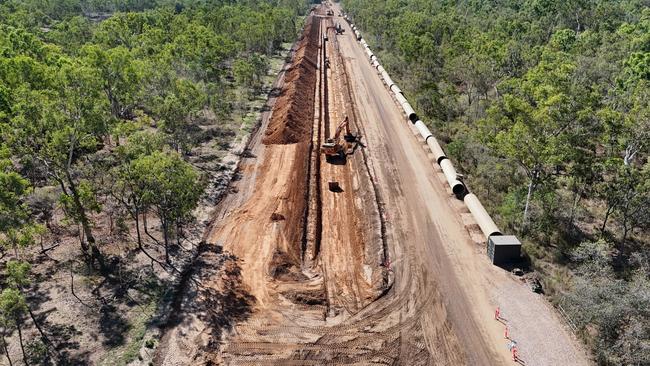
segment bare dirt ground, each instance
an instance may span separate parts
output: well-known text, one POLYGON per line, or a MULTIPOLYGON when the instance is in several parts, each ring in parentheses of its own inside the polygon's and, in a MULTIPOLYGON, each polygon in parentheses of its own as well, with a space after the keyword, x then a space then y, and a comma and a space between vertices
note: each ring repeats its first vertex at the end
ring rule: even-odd
POLYGON ((248 157, 239 165, 239 179, 233 182, 228 196, 215 208, 213 225, 207 233, 190 278, 193 285, 176 308, 153 361, 158 365, 201 364, 264 365, 382 364, 421 365, 493 365, 512 364, 503 334, 503 324, 493 319, 494 308, 499 305, 519 344, 524 365, 587 365, 587 359, 550 308, 509 275, 489 264, 462 203, 456 200, 389 93, 342 18, 326 16, 322 6, 308 20, 270 117, 264 121, 251 140, 248 157), (346 115, 358 142, 350 144, 346 158, 331 164, 318 149, 346 115), (346 29, 344 35, 335 35, 332 26, 338 22, 346 29), (330 191, 329 182, 338 182, 341 190, 330 191), (539 344, 539 337, 545 333, 550 342, 539 344))

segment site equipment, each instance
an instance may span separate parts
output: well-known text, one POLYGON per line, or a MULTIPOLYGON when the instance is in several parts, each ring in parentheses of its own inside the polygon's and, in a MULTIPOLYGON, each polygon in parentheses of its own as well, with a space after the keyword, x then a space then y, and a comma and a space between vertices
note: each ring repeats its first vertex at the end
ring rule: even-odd
POLYGON ((328 182, 328 189, 333 192, 338 193, 342 192, 343 191, 338 181, 332 181, 328 182))
POLYGON ((510 263, 517 263, 520 259, 521 247, 521 243, 515 236, 509 235, 491 235, 488 239, 487 253, 492 263, 499 266, 510 263))
POLYGON ((347 115, 342 122, 338 126, 333 137, 326 140, 322 145, 321 152, 325 154, 328 161, 332 158, 337 157, 345 159, 347 152, 349 143, 356 141, 356 136, 352 135, 349 128, 349 119, 347 115), (345 135, 341 134, 345 128, 345 135))

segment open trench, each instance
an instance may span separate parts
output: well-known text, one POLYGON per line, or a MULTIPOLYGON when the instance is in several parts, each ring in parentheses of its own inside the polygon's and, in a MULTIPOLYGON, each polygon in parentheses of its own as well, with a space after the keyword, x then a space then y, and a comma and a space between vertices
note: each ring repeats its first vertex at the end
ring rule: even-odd
POLYGON ((267 125, 262 124, 263 137, 253 140, 253 158, 247 159, 240 165, 241 179, 233 183, 233 193, 224 201, 206 241, 228 254, 230 269, 222 274, 216 274, 201 282, 218 293, 234 287, 229 298, 223 298, 214 307, 235 309, 238 315, 226 331, 202 331, 209 340, 203 356, 207 363, 297 365, 348 364, 463 364, 465 360, 447 317, 445 308, 414 247, 391 221, 390 216, 410 217, 410 212, 401 212, 397 204, 388 215, 382 195, 387 191, 378 182, 378 163, 369 156, 368 151, 381 145, 368 146, 367 132, 373 133, 365 113, 358 106, 359 96, 355 94, 349 70, 352 59, 341 51, 338 37, 351 37, 335 35, 333 20, 322 6, 307 19, 302 38, 296 45, 293 59, 267 125), (344 161, 329 162, 320 151, 321 142, 334 134, 335 129, 347 115, 356 141, 349 144, 344 161), (330 182, 337 182, 341 190, 329 190, 330 182))
MULTIPOLYGON (((413 128, 347 24, 340 15, 327 16, 327 6, 321 6, 307 20, 302 35, 291 48, 291 57, 274 85, 262 117, 251 137, 227 192, 214 209, 211 224, 173 304, 163 328, 153 361, 157 365, 221 364, 246 365, 496 365, 512 363, 502 337, 502 324, 493 320, 494 306, 505 305, 492 300, 495 291, 520 313, 530 313, 525 329, 543 342, 555 329, 551 315, 528 291, 485 261, 484 247, 476 245, 465 229, 461 205, 454 197, 433 156, 415 136, 413 128), (329 163, 320 152, 320 146, 346 115, 356 138, 343 163, 329 163), (337 36, 331 28, 339 21, 346 33, 337 36), (337 182, 341 190, 330 191, 329 182, 337 182), (546 322, 534 323, 546 313, 546 322)), ((544 361, 525 364, 587 364, 575 362, 556 362, 571 353, 569 346, 547 349, 544 361)), ((569 335, 556 342, 569 344, 569 335)), ((331 5, 335 12, 341 8, 336 3, 331 5)))

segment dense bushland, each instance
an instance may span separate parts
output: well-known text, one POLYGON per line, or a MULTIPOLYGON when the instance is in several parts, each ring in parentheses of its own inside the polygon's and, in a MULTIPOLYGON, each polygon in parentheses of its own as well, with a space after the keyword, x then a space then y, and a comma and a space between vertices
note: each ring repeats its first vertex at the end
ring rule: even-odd
POLYGON ((345 7, 424 120, 430 125, 465 178, 470 189, 476 192, 504 230, 521 236, 535 268, 544 273, 548 294, 567 311, 602 365, 642 365, 650 359, 650 163, 650 3, 642 0, 509 1, 344 0, 345 7))
POLYGON ((293 41, 301 25, 298 15, 307 11, 307 3, 299 0, 256 1, 205 1, 125 0, 103 1, 65 0, 58 1, 14 0, 0 2, 0 253, 2 291, 0 297, 0 349, 11 363, 5 340, 17 332, 23 359, 32 364, 61 357, 29 306, 35 245, 41 245, 41 255, 47 251, 42 242, 59 236, 58 224, 51 221, 62 210, 66 226, 79 228, 78 252, 90 271, 111 278, 116 256, 104 252, 113 243, 97 236, 94 219, 105 213, 126 232, 134 231, 138 248, 161 267, 173 272, 173 254, 207 184, 203 173, 189 163, 196 147, 207 140, 226 148, 235 133, 231 129, 234 117, 245 113, 247 100, 261 91, 262 79, 269 71, 269 56, 280 50, 283 42, 293 41), (145 250, 144 241, 158 245, 164 253, 164 261, 145 250), (41 334, 33 341, 25 338, 22 329, 27 323, 41 334), (160 237, 147 230, 147 217, 160 223, 160 237))

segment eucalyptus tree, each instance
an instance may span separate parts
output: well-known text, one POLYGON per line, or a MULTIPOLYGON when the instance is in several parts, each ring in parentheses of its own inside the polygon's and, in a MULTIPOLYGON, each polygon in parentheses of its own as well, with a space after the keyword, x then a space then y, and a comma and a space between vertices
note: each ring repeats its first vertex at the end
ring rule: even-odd
POLYGON ((153 153, 139 157, 130 164, 127 180, 131 182, 131 187, 138 187, 134 192, 140 205, 150 205, 155 211, 161 223, 165 253, 167 263, 171 262, 169 254, 170 240, 174 231, 179 242, 182 228, 185 222, 190 216, 192 211, 196 206, 205 186, 196 170, 176 153, 155 151, 153 153))
POLYGON ((20 89, 16 91, 16 101, 13 106, 13 115, 9 122, 10 128, 5 129, 4 134, 15 155, 24 163, 39 167, 62 189, 61 202, 68 216, 81 226, 83 234, 81 245, 83 253, 87 255, 91 264, 102 258, 92 231, 92 223, 89 217, 91 211, 98 211, 99 207, 96 202, 92 186, 80 176, 77 166, 81 164, 84 156, 101 148, 101 139, 109 130, 107 100, 101 96, 101 81, 99 73, 90 66, 75 60, 61 59, 62 66, 58 69, 50 69, 56 89, 36 90, 20 89))

